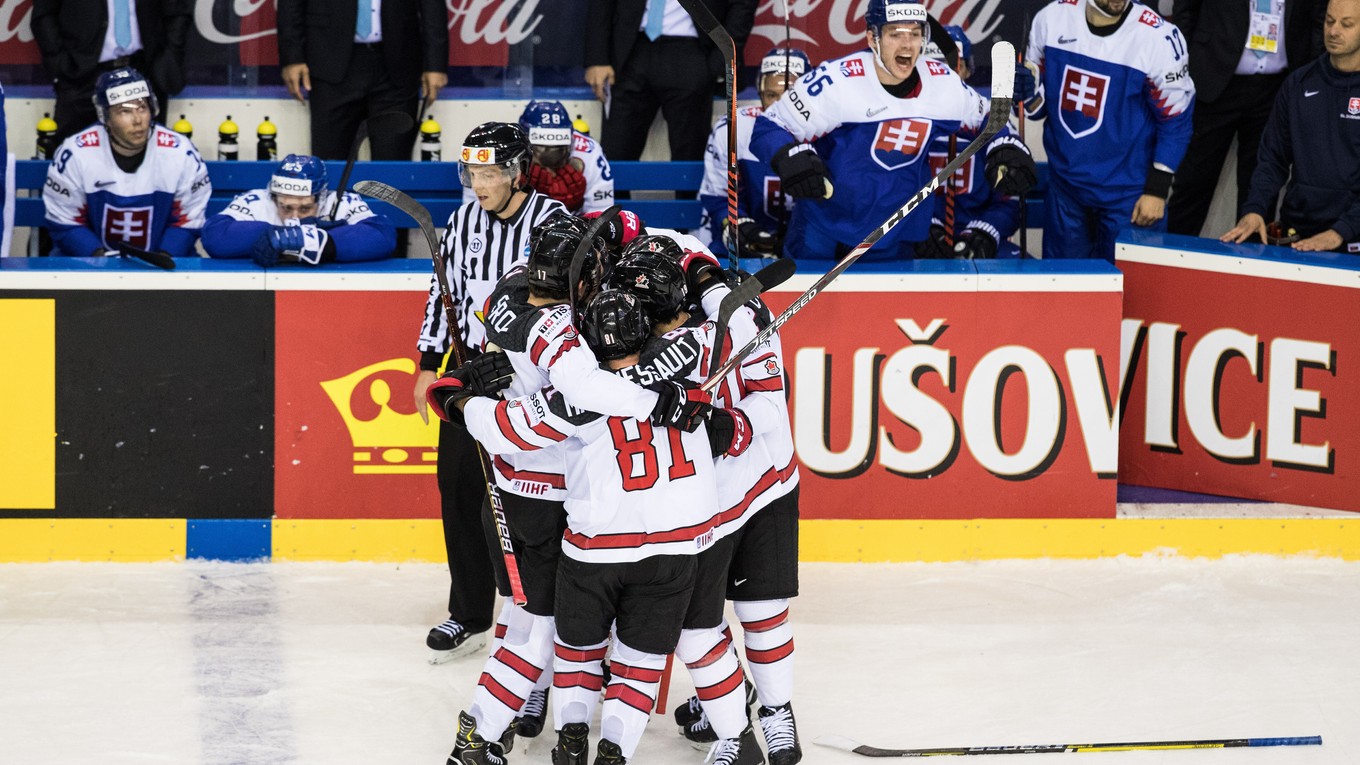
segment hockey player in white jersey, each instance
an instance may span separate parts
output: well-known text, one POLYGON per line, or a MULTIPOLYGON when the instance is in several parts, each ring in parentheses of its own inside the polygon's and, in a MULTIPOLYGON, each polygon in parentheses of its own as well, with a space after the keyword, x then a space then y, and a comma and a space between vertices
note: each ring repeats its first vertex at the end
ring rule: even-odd
POLYGON ((347 191, 339 201, 329 189, 326 166, 314 156, 289 154, 272 174, 268 188, 249 191, 236 196, 224 210, 209 219, 202 232, 203 248, 214 258, 251 258, 262 267, 294 262, 315 265, 325 262, 355 262, 381 259, 390 256, 396 246, 396 230, 387 218, 372 211, 367 202, 357 194, 347 191))
MULTIPOLYGON (((436 394, 448 396, 442 406, 462 408, 470 432, 491 451, 506 453, 566 445, 567 529, 561 541, 563 554, 557 580, 553 709, 560 736, 552 756, 556 765, 585 765, 589 748, 589 724, 602 689, 605 693, 596 765, 621 765, 633 756, 653 707, 667 654, 674 651, 695 577, 695 556, 713 543, 717 512, 713 465, 705 430, 690 432, 652 425, 648 420, 585 413, 569 406, 557 392, 541 392, 507 401, 469 396, 455 385, 436 394), (611 681, 605 690, 601 664, 610 652, 611 681)), ((639 300, 625 292, 612 290, 599 293, 585 309, 582 325, 588 343, 618 374, 640 383, 671 377, 667 370, 639 366, 639 353, 651 330, 639 300)), ((496 745, 483 742, 485 751, 496 745)))
MULTIPOLYGON (((927 157, 933 138, 964 128, 980 129, 988 114, 988 103, 966 87, 947 63, 925 60, 921 54, 929 29, 925 6, 904 0, 870 0, 865 14, 867 50, 818 65, 756 120, 751 143, 752 154, 771 165, 780 178, 784 193, 797 198, 785 245, 785 254, 801 259, 839 259, 862 241, 933 177, 927 157), (846 187, 839 194, 834 183, 846 187)), ((912 213, 861 257, 867 261, 912 258, 915 243, 927 238, 931 211, 924 207, 912 213)))
POLYGON ((1165 231, 1165 201, 1191 138, 1194 86, 1189 76, 1187 47, 1179 29, 1144 4, 1130 0, 1056 0, 1039 11, 1033 20, 1025 66, 1017 67, 1015 96, 1033 118, 1047 117, 1042 135, 1050 170, 1045 212, 1043 258, 1114 258, 1116 233, 1127 224, 1165 231))
POLYGON ((149 83, 139 71, 128 67, 101 73, 94 94, 99 123, 63 141, 48 171, 43 194, 47 225, 55 245, 64 256, 87 257, 119 254, 119 246, 181 257, 194 255, 194 244, 203 225, 211 185, 205 165, 190 140, 152 121, 158 105, 149 83))

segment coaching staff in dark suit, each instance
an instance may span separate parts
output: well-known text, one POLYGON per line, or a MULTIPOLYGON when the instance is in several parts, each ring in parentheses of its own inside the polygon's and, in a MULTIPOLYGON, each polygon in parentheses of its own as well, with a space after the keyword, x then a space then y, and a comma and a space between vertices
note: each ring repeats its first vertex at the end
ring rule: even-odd
POLYGON ((30 24, 46 70, 54 80, 56 99, 53 116, 58 125, 58 142, 97 121, 93 99, 95 80, 104 72, 130 66, 143 73, 150 83, 160 109, 154 120, 164 123, 168 95, 177 94, 185 87, 183 65, 185 45, 191 22, 191 1, 185 0, 34 0, 30 24))
POLYGON ((1168 211, 1168 228, 1170 232, 1198 236, 1206 218, 1233 137, 1238 139, 1236 216, 1241 216, 1255 168, 1261 137, 1280 86, 1288 73, 1316 59, 1322 51, 1323 0, 1175 0, 1172 19, 1186 38, 1189 56, 1188 73, 1195 85, 1196 95, 1192 140, 1176 174, 1168 211))
MULTIPOLYGON (((658 108, 666 119, 672 160, 701 160, 712 123, 712 102, 727 69, 717 48, 695 26, 676 0, 588 0, 585 45, 586 80, 606 107, 601 143, 605 154, 611 161, 639 159, 658 108)), ((743 44, 752 29, 757 0, 703 0, 736 41, 738 62, 743 44)))
MULTIPOLYGON (((279 57, 285 86, 298 101, 310 100, 312 154, 325 159, 345 159, 360 122, 373 115, 389 111, 403 111, 415 119, 420 98, 430 104, 447 81, 448 56, 447 15, 444 0, 277 0, 279 57)), ((416 132, 414 127, 402 134, 369 136, 373 160, 410 160, 416 132)))

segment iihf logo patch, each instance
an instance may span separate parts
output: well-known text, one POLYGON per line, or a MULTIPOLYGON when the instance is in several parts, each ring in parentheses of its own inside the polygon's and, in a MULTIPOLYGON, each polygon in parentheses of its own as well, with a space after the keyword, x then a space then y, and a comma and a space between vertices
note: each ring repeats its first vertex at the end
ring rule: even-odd
POLYGON ((1352 97, 1348 99, 1348 113, 1353 115, 1360 114, 1360 98, 1352 97))
POLYGON ((1064 69, 1060 92, 1059 121, 1072 138, 1080 138, 1098 131, 1103 122, 1104 110, 1110 80, 1108 76, 1067 65, 1064 69))
POLYGON ((931 120, 913 119, 896 119, 879 123, 871 152, 873 160, 883 168, 891 171, 912 165, 920 158, 929 139, 932 124, 931 120))
POLYGON ((113 246, 119 243, 125 243, 143 250, 150 249, 150 236, 152 216, 152 208, 148 206, 131 208, 125 208, 109 205, 104 208, 102 232, 105 244, 113 246))
POLYGON ((841 72, 844 77, 862 77, 866 73, 862 62, 857 59, 840 62, 840 68, 841 72))

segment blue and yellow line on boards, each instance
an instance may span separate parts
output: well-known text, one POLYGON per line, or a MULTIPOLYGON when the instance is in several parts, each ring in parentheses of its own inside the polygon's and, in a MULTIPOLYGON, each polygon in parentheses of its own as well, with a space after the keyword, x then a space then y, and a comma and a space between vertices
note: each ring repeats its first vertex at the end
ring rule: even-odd
MULTIPOLYGON (((1051 558, 1079 559, 1156 554, 1213 559, 1236 554, 1321 557, 1360 561, 1360 517, 1283 519, 1041 519, 925 520, 805 520, 800 522, 801 560, 808 562, 932 562, 1051 558)), ((0 563, 66 561, 148 562, 190 559, 312 561, 444 562, 441 522, 434 519, 392 520, 353 520, 17 519, 0 519, 0 563)))

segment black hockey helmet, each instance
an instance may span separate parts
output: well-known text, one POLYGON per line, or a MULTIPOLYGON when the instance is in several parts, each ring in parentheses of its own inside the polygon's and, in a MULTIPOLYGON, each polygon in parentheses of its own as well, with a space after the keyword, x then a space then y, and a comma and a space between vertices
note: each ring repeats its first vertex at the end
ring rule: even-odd
POLYGON ((644 235, 633 239, 624 249, 619 260, 613 267, 608 280, 609 286, 632 293, 640 299, 652 322, 665 322, 674 318, 686 302, 687 284, 685 275, 680 266, 684 253, 679 244, 669 237, 657 235, 644 235))
POLYGON ((582 316, 581 330, 588 345, 600 360, 607 361, 620 359, 640 351, 651 334, 651 326, 641 301, 635 296, 622 290, 606 290, 596 294, 588 304, 582 316))
POLYGON ((471 185, 470 175, 467 171, 467 166, 501 166, 513 181, 527 177, 531 155, 527 135, 518 124, 501 122, 486 122, 473 129, 463 141, 459 161, 460 179, 465 187, 471 185))
MULTIPOLYGON (((530 236, 528 260, 528 284, 537 293, 558 299, 566 299, 574 285, 570 285, 570 269, 573 258, 588 232, 589 224, 582 219, 564 212, 557 212, 532 229, 530 236)), ((600 264, 599 255, 604 243, 597 237, 582 266, 582 277, 588 284, 593 283, 600 264)))

